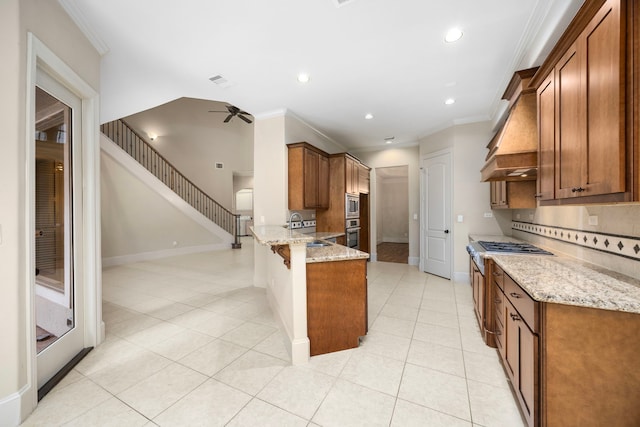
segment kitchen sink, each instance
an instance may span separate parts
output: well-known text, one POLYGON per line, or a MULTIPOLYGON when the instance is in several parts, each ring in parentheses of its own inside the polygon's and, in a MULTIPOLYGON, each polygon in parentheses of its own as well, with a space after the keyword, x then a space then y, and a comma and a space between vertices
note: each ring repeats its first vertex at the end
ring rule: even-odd
POLYGON ((305 245, 308 247, 322 247, 329 246, 332 244, 330 243, 325 241, 319 240, 314 240, 316 241, 309 242, 305 245))

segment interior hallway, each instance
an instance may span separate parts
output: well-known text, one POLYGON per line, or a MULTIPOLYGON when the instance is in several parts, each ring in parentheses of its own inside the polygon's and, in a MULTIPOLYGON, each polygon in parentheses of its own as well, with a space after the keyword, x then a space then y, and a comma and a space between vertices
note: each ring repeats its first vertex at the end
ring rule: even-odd
POLYGON ((262 288, 253 288, 253 239, 244 237, 242 249, 195 254, 104 269, 104 316, 108 338, 42 400, 34 413, 23 425, 56 426, 182 426, 205 425, 255 426, 518 426, 523 424, 495 350, 484 346, 475 321, 470 286, 419 272, 415 266, 380 262, 368 264, 370 331, 359 348, 310 358, 310 364, 292 367, 262 288))

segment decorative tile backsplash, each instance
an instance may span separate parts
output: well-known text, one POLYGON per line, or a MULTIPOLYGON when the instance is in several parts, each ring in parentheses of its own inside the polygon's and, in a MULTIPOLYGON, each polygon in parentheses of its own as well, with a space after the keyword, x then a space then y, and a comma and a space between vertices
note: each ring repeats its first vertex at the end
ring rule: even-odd
POLYGON ((512 229, 564 242, 633 260, 640 261, 640 238, 638 237, 596 232, 592 232, 569 228, 522 222, 512 221, 512 229))

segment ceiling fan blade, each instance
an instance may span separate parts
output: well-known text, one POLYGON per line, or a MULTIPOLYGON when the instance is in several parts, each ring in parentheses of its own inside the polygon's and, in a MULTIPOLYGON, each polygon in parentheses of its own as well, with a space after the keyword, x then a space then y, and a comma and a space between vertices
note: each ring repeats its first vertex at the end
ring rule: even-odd
POLYGON ((238 114, 237 117, 239 117, 239 118, 247 123, 251 124, 253 122, 250 119, 242 115, 242 113, 238 114))
POLYGON ((228 123, 234 115, 232 114, 230 114, 225 118, 224 123, 228 123))

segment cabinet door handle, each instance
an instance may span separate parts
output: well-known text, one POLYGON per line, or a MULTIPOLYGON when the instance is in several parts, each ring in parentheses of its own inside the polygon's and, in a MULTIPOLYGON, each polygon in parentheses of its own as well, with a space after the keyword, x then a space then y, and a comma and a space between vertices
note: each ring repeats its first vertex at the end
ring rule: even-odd
POLYGON ((492 274, 497 277, 501 276, 501 273, 497 272, 493 272, 492 274))
POLYGON ((584 192, 585 190, 585 188, 581 187, 575 187, 570 190, 575 193, 576 192, 584 192))
POLYGON ((511 295, 509 296, 513 296, 512 297, 517 299, 523 297, 520 294, 513 292, 509 294, 511 295))
POLYGON ((510 316, 512 320, 517 321, 521 320, 521 318, 516 314, 510 313, 510 316))
POLYGON ((501 299, 496 298, 495 300, 494 298, 494 303, 499 304, 501 303, 501 299))
POLYGON ((539 194, 535 194, 534 197, 535 198, 541 198, 542 196, 542 194, 538 193, 539 194))

